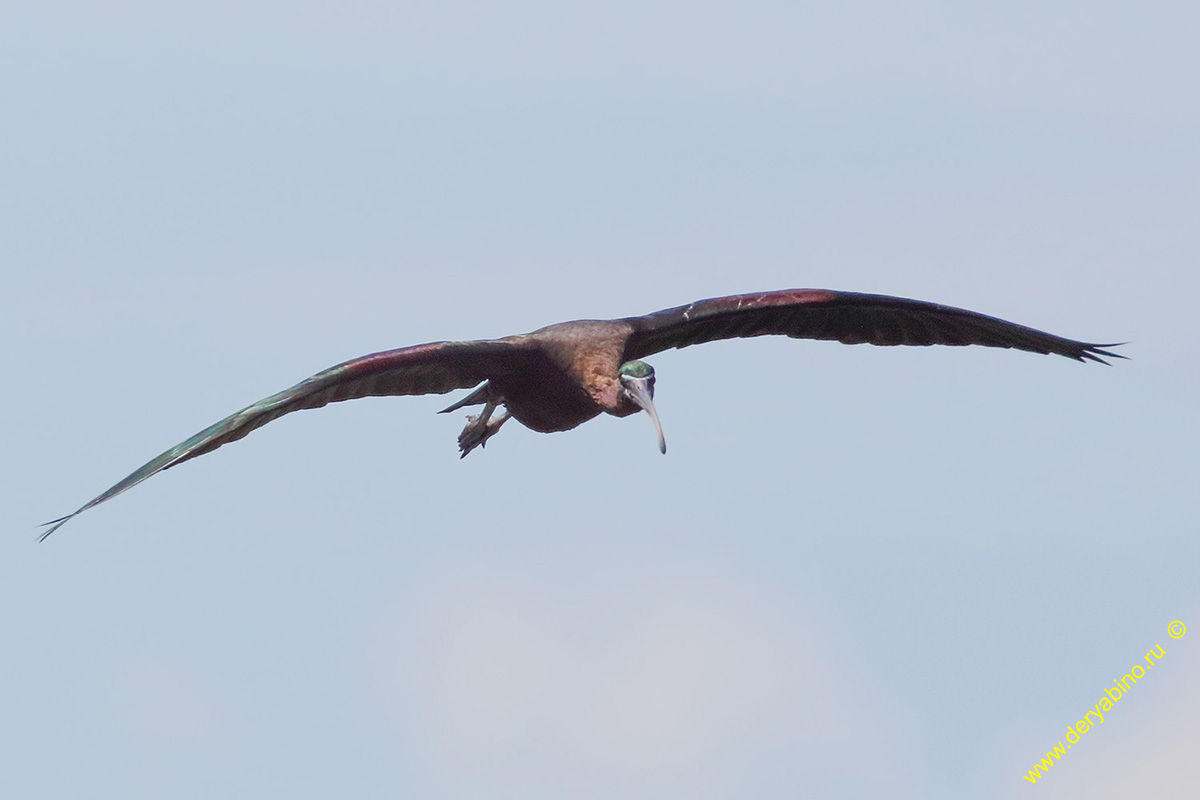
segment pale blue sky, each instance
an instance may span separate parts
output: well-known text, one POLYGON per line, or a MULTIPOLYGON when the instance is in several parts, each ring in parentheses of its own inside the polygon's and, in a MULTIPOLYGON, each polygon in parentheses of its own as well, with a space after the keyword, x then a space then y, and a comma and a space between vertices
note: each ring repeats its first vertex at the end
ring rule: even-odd
POLYGON ((830 798, 1189 797, 1200 782, 1200 539, 1197 535, 1196 297, 1200 193, 1199 12, 1188 3, 913 3, 517 3, 38 3, 0 10, 0 332, 7 361, 0 487, 0 796, 18 798, 830 798), (1085 341, 1130 341, 1114 368, 997 350, 851 347, 783 339, 720 343, 656 356, 658 403, 671 451, 659 456, 648 421, 604 419, 549 437, 510 426, 483 451, 457 459, 461 415, 435 417, 446 397, 365 400, 289 416, 235 444, 157 477, 36 544, 36 524, 68 512, 162 450, 236 409, 349 357, 426 340, 502 336, 570 318, 635 315, 709 296, 794 286, 888 293, 959 305, 1085 341), (1167 658, 1035 787, 1020 777, 1154 643, 1167 658), (1194 626, 1180 641, 1165 636, 1175 618, 1194 626))

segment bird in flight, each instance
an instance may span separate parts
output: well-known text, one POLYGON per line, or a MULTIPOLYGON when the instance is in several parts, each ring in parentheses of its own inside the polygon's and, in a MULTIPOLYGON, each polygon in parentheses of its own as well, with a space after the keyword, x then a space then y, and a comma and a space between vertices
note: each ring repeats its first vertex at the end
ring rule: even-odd
POLYGON ((661 452, 666 453, 665 437, 653 403, 655 372, 642 358, 667 350, 724 339, 772 335, 836 341, 846 344, 983 346, 1009 348, 1108 364, 1104 357, 1125 358, 1102 348, 1117 346, 1075 341, 967 310, 921 301, 881 295, 810 289, 797 289, 707 299, 638 317, 562 322, 529 333, 488 340, 435 342, 371 354, 334 366, 230 415, 156 457, 71 514, 47 523, 41 541, 80 513, 122 493, 155 474, 241 438, 286 413, 362 397, 437 394, 475 387, 472 392, 439 413, 482 404, 481 413, 470 416, 457 441, 463 457, 487 442, 510 418, 539 433, 570 430, 604 412, 621 418, 644 410, 653 422, 661 452))

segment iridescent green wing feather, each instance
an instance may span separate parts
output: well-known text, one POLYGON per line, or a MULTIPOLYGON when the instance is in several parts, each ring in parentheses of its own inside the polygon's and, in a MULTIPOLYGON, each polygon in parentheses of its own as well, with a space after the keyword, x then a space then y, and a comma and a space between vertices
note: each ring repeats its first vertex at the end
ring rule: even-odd
POLYGON ((156 457, 118 483, 71 514, 47 523, 48 528, 39 538, 43 540, 73 517, 129 489, 157 473, 243 437, 274 419, 297 410, 319 408, 330 403, 370 396, 389 396, 437 394, 474 386, 492 376, 521 368, 529 356, 527 349, 506 340, 475 342, 437 342, 372 354, 340 364, 320 372, 288 389, 261 400, 216 423, 156 457))
POLYGON ((967 310, 922 301, 879 295, 808 289, 799 289, 709 299, 643 316, 625 319, 633 328, 624 353, 624 360, 641 358, 671 348, 677 348, 723 339, 772 335, 837 341, 848 344, 903 345, 978 345, 1016 349, 1045 354, 1056 354, 1081 361, 1089 360, 1107 364, 1103 357, 1125 358, 1104 348, 1116 345, 1086 343, 1065 338, 967 310))

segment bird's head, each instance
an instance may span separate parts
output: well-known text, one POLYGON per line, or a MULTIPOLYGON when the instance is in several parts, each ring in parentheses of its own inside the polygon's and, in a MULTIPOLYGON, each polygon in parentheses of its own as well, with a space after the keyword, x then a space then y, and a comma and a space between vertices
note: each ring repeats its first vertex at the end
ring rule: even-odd
POLYGON ((647 412, 654 424, 661 452, 665 454, 666 450, 665 437, 653 402, 655 375, 653 367, 646 363, 638 360, 634 360, 622 364, 619 369, 619 377, 622 395, 647 412))

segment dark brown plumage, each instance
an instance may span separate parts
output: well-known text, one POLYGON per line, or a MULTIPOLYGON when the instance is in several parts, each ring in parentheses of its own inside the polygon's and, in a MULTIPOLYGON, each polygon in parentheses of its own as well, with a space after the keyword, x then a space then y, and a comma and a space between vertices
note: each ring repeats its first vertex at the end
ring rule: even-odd
POLYGON ((1079 342, 959 308, 888 296, 822 290, 798 289, 709 299, 643 316, 606 321, 588 320, 560 323, 529 333, 492 340, 436 342, 372 354, 337 365, 229 416, 158 456, 73 513, 49 523, 42 540, 78 514, 125 491, 154 474, 236 440, 284 414, 360 397, 436 394, 478 386, 477 390, 445 410, 483 404, 483 413, 470 418, 458 441, 463 456, 495 434, 510 416, 536 432, 567 431, 603 412, 622 417, 646 409, 654 419, 663 453, 666 448, 652 403, 654 373, 641 359, 658 352, 723 339, 773 335, 880 345, 978 345, 1009 348, 1103 363, 1105 357, 1124 358, 1105 349, 1116 345, 1079 342), (502 405, 508 413, 495 419, 491 414, 502 405))

